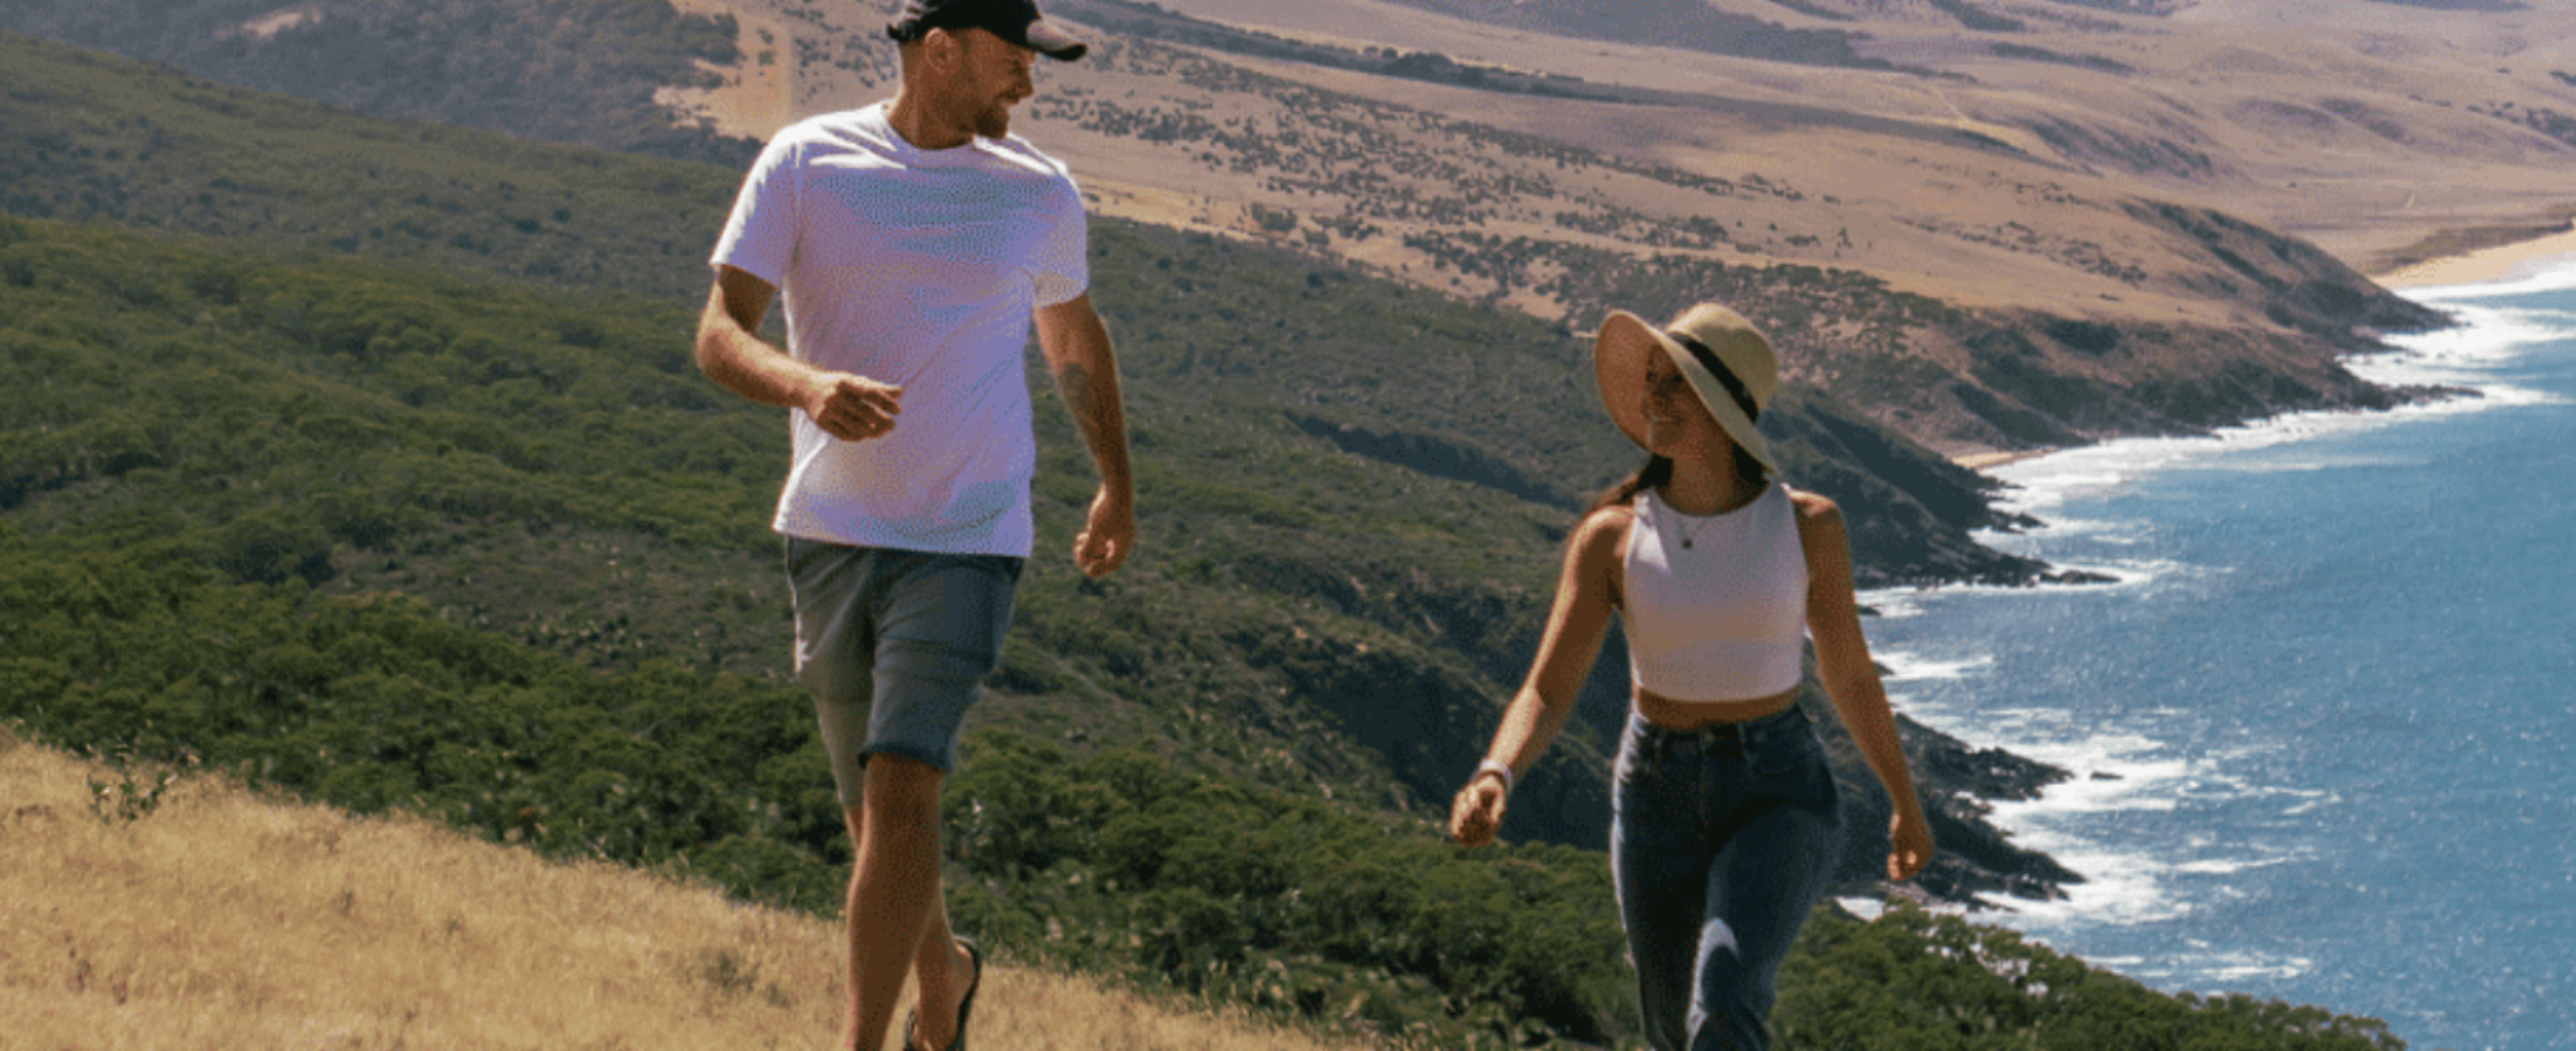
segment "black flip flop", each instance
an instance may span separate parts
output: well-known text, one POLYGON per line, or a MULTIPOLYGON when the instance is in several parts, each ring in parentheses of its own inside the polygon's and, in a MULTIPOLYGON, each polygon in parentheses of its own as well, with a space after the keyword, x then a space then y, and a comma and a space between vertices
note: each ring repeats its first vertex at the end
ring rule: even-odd
MULTIPOLYGON (((966 951, 974 968, 974 973, 964 994, 961 998, 956 1017, 956 1033, 945 1051, 967 1051, 966 1032, 983 973, 984 967, 979 948, 969 938, 954 936, 954 942, 966 951)), ((903 1046, 909 1051, 913 1046, 913 1035, 918 1015, 916 1007, 914 1014, 906 1020, 903 1036, 903 1046)))

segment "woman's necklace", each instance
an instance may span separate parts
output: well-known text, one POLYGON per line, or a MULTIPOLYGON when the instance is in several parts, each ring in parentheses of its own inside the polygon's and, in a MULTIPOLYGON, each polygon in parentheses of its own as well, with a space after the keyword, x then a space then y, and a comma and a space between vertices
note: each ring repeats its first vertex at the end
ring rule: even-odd
POLYGON ((1705 515, 1704 519, 1695 515, 1685 515, 1679 507, 1672 507, 1667 501, 1667 510, 1672 510, 1672 524, 1682 535, 1682 551, 1688 551, 1699 544, 1700 532, 1697 528, 1692 528, 1692 518, 1698 518, 1699 525, 1708 525, 1709 518, 1718 518, 1718 515, 1705 515))
POLYGON ((1674 513, 1677 520, 1677 525, 1682 535, 1682 541, 1681 546, 1685 549, 1692 549, 1695 545, 1695 535, 1696 531, 1693 527, 1693 516, 1686 515, 1676 510, 1674 513))
POLYGON ((1672 505, 1668 498, 1663 500, 1663 505, 1671 511, 1676 521, 1676 529, 1682 534, 1681 547, 1687 550, 1695 548, 1696 532, 1694 522, 1704 527, 1708 522, 1724 516, 1729 511, 1722 509, 1706 516, 1694 516, 1683 512, 1672 505))

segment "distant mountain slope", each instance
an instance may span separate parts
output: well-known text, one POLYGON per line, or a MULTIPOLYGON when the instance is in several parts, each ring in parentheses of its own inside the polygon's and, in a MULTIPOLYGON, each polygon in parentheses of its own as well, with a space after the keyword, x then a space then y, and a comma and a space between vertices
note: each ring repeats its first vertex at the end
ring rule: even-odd
POLYGON ((683 301, 703 295, 708 232, 718 228, 740 176, 722 167, 613 155, 462 131, 444 124, 374 119, 295 99, 218 85, 156 64, 129 61, 0 31, 8 93, 0 99, 0 209, 21 216, 109 222, 176 233, 242 237, 281 247, 419 261, 559 285, 613 288, 683 301))
POLYGON ((0 0, 0 27, 165 64, 225 83, 297 96, 377 116, 424 119, 535 138, 659 156, 745 163, 758 144, 674 125, 656 93, 711 80, 699 65, 739 62, 731 20, 680 16, 663 0, 78 0, 0 0))
POLYGON ((1575 38, 1649 44, 1776 62, 1882 69, 1896 68, 1885 60, 1866 58, 1852 46, 1862 34, 1832 29, 1795 29, 1755 16, 1734 13, 1700 0, 1395 0, 1408 6, 1478 22, 1575 38))
MULTIPOLYGON (((2060 109, 2023 86, 1997 92, 1978 82, 1992 71, 2074 77, 2087 90, 2127 90, 2126 59, 2075 8, 2030 4, 1688 5, 1722 21, 1766 9, 1811 24, 1834 12, 1875 33, 1868 47, 1975 70, 1974 77, 1812 67, 1765 86, 1741 59, 1670 61, 1677 52, 1606 38, 1598 50, 1647 60, 1606 68, 1579 49, 1519 43, 1499 60, 1244 28, 1195 13, 1243 16, 1234 0, 1159 7, 1122 0, 1062 0, 1061 15, 1101 23, 1095 59, 1045 72, 1054 86, 1029 105, 1028 132, 1075 163, 1102 214, 1221 233, 1350 263, 1397 280, 1517 308, 1581 332, 1613 306, 1657 314, 1722 294, 1781 339, 1794 377, 1857 414, 1948 452, 2072 444, 2110 435, 2188 430, 2294 408, 2370 407, 2393 401, 2335 366, 2336 353, 2370 346, 2368 330, 2430 323, 2332 259, 2228 210, 2140 197, 2122 182, 2069 164, 2148 173, 2192 190, 2243 178, 2186 120, 2143 126, 2128 112, 2060 109), (2116 330, 2110 355, 2064 346, 2052 333, 2116 330), (1614 144, 1595 128, 1632 130, 1614 144)), ((471 93, 417 91, 426 57, 384 62, 347 81, 289 85, 317 97, 409 101, 458 123, 498 122, 516 134, 601 142, 582 114, 614 96, 616 118, 648 99, 679 106, 702 131, 761 136, 789 116, 881 93, 893 68, 874 8, 787 0, 682 0, 686 17, 652 0, 631 0, 587 36, 536 33, 548 46, 494 49, 469 31, 498 17, 544 26, 548 0, 516 0, 494 15, 450 0, 394 7, 354 1, 255 19, 247 6, 128 11, 120 47, 146 54, 236 17, 278 33, 226 36, 231 77, 330 67, 329 45, 464 55, 502 71, 517 110, 485 106, 471 93), (567 47, 606 52, 631 42, 634 55, 585 65, 567 47), (729 25, 737 35, 727 66, 708 36, 729 25)), ((1525 3, 1523 14, 1623 24, 1645 8, 1525 3)), ((1421 14, 1435 33, 1516 31, 1421 14)), ((50 21, 101 38, 110 22, 50 21)), ((1321 18, 1268 6, 1258 18, 1321 18)))
MULTIPOLYGON (((1784 72, 1628 44, 1585 45, 1357 0, 1284 8, 1225 0, 1161 7, 1122 0, 1063 0, 1063 18, 1090 19, 1101 44, 1086 62, 1044 71, 1050 86, 1027 106, 1026 133, 1073 162, 1104 214, 1126 215, 1352 261, 1386 277, 1515 307, 1580 332, 1613 306, 1660 314, 1701 296, 1725 296, 1782 340, 1792 374, 1873 419, 1946 451, 2070 444, 2113 434, 2185 430, 2290 409, 2389 404, 2391 397, 2341 372, 2334 355, 2373 345, 2355 326, 2411 327, 2432 321, 2330 258, 2225 210, 2142 197, 2121 181, 2071 167, 2050 137, 2116 156, 2200 166, 2187 146, 2085 121, 2022 128, 1969 118, 1940 100, 1975 86, 1941 77, 1819 69, 1784 72), (2125 329, 2128 353, 2108 358, 2065 352, 2046 333, 2071 325, 2125 329), (1357 34, 1379 30, 1404 41, 1456 40, 1457 53, 1385 46, 1357 34), (2028 347, 2005 371, 1973 362, 1979 346, 2028 347), (2202 232, 2244 230, 2245 244, 2213 244, 2202 232), (2283 293, 2312 286, 2342 306, 2283 293)), ((759 135, 794 114, 883 92, 884 72, 844 56, 865 28, 850 11, 783 0, 694 0, 738 13, 743 25, 836 49, 815 59, 740 69, 691 105, 724 127, 759 135)), ((2081 53, 2053 51, 2018 67, 2064 68, 2081 53)))

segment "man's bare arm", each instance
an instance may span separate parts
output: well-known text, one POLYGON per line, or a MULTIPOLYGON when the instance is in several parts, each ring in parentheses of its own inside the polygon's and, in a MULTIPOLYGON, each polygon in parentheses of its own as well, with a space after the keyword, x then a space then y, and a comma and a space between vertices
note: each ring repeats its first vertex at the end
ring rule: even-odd
POLYGON ((698 328, 694 356, 700 371, 719 385, 749 400, 804 411, 832 436, 855 442, 889 433, 900 410, 901 389, 854 375, 817 369, 758 337, 757 330, 775 297, 775 288, 754 275, 728 265, 719 270, 698 328))
POLYGON ((1097 577, 1115 570, 1134 544, 1133 481, 1129 461, 1121 391, 1114 350, 1108 331, 1086 295, 1036 312, 1035 320, 1040 346, 1092 458, 1101 482, 1082 533, 1075 540, 1074 559, 1086 574, 1097 577))

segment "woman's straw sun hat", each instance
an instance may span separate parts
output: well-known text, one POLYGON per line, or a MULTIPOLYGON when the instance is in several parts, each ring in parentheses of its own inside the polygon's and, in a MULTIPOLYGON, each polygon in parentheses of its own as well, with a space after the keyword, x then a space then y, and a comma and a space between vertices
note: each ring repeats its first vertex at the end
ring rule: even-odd
POLYGON ((1595 376, 1603 403, 1620 430, 1642 449, 1648 447, 1645 380, 1652 353, 1662 353, 1673 363, 1730 438, 1776 477, 1780 471, 1755 422, 1778 388, 1777 358, 1766 338, 1739 314, 1715 303, 1702 303, 1689 308, 1660 331, 1627 311, 1614 311, 1603 321, 1594 345, 1595 376))

